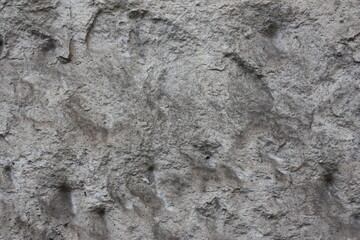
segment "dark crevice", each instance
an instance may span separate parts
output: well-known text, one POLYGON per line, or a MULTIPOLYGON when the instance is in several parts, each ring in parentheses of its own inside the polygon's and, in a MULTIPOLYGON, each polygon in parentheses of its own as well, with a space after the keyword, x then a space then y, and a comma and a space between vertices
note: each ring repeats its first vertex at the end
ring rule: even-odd
POLYGON ((323 182, 327 188, 331 188, 334 184, 335 180, 335 174, 337 173, 338 169, 336 164, 330 164, 326 166, 324 166, 325 170, 323 174, 322 173, 322 178, 323 182))
POLYGON ((2 55, 4 46, 4 42, 2 37, 0 34, 0 58, 2 55))
POLYGON ((52 38, 48 38, 45 42, 41 47, 41 51, 45 53, 48 52, 52 51, 57 48, 58 44, 57 40, 56 40, 52 38))
POLYGON ((155 169, 156 168, 152 165, 148 167, 148 171, 151 172, 153 172, 155 169))
POLYGON ((334 181, 334 177, 332 173, 331 172, 327 172, 329 173, 326 173, 323 177, 325 184, 328 186, 332 185, 334 181))
POLYGON ((12 181, 12 170, 10 165, 8 165, 4 167, 4 171, 6 176, 7 176, 10 181, 12 181))
POLYGON ((150 165, 148 168, 147 177, 150 184, 154 183, 155 179, 155 177, 154 173, 155 167, 154 165, 150 165))
POLYGON ((264 26, 261 32, 265 35, 265 36, 270 37, 270 38, 275 36, 279 28, 278 24, 276 22, 269 20, 264 23, 264 26))
POLYGON ((101 217, 104 217, 106 211, 105 208, 101 207, 96 209, 95 208, 95 212, 101 217))
POLYGON ((141 19, 145 17, 145 15, 149 12, 145 10, 132 10, 134 11, 130 11, 128 15, 129 19, 141 19))

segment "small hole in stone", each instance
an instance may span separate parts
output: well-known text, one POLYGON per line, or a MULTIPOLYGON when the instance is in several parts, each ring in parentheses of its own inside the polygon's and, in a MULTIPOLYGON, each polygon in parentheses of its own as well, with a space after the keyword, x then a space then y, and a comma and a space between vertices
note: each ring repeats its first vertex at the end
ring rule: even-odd
POLYGON ((328 172, 330 173, 326 173, 323 177, 324 181, 327 185, 331 185, 334 181, 334 177, 332 173, 328 172))
POLYGON ((152 165, 148 167, 148 171, 153 172, 155 169, 156 168, 152 165))
POLYGON ((208 160, 210 159, 210 156, 206 156, 205 159, 208 160))
POLYGON ((106 211, 105 208, 99 208, 94 211, 101 216, 104 216, 106 211))
POLYGON ((44 52, 48 52, 54 50, 57 46, 57 41, 55 39, 49 38, 51 39, 47 39, 45 43, 42 46, 41 50, 44 52))
POLYGON ((65 193, 66 193, 66 194, 71 192, 73 190, 67 185, 65 184, 58 187, 58 188, 60 192, 65 193))

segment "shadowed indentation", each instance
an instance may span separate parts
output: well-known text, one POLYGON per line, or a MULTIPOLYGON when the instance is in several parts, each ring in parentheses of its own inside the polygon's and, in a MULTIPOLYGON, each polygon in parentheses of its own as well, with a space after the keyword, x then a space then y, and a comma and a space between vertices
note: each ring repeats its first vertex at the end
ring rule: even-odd
POLYGON ((218 198, 215 197, 209 202, 204 203, 203 206, 200 207, 196 207, 195 209, 198 213, 204 217, 211 218, 215 218, 219 215, 219 211, 221 207, 219 202, 218 198))
POLYGON ((0 58, 2 56, 4 45, 3 37, 0 35, 0 58))
POLYGON ((145 17, 145 16, 148 12, 147 10, 143 10, 139 9, 140 10, 134 10, 129 12, 128 17, 131 19, 141 19, 145 17))
POLYGON ((264 24, 263 29, 262 27, 261 31, 265 36, 270 37, 274 37, 276 34, 279 28, 278 24, 275 21, 271 20, 267 20, 264 24))
POLYGON ((151 165, 148 167, 147 176, 147 178, 150 184, 154 183, 155 179, 154 170, 155 170, 155 166, 151 165))
POLYGON ((104 127, 98 125, 98 124, 88 117, 86 115, 80 104, 80 100, 76 97, 72 97, 66 105, 66 111, 70 117, 83 133, 84 135, 88 136, 91 140, 92 141, 106 141, 108 137, 108 130, 104 127))
POLYGON ((133 178, 130 178, 127 182, 126 186, 129 190, 132 195, 137 197, 147 206, 154 210, 157 210, 161 208, 163 204, 162 200, 158 197, 155 190, 147 183, 141 180, 133 178))
POLYGON ((41 51, 45 53, 48 52, 52 51, 56 49, 58 44, 58 41, 52 38, 48 38, 41 46, 41 51))
POLYGON ((179 239, 181 238, 172 236, 172 234, 169 230, 162 228, 157 222, 153 228, 153 232, 155 239, 173 240, 181 240, 179 239))
POLYGON ((73 212, 73 206, 72 202, 71 191, 72 191, 70 187, 66 185, 61 185, 58 189, 57 193, 56 193, 50 202, 48 207, 49 213, 52 217, 57 219, 60 220, 68 221, 74 215, 73 212))
POLYGON ((223 174, 224 178, 230 180, 230 181, 234 181, 238 183, 240 183, 240 180, 237 175, 235 171, 230 167, 223 164, 222 163, 219 167, 219 171, 223 174))
POLYGON ((12 178, 12 170, 11 166, 8 165, 4 167, 4 173, 7 178, 7 180, 11 182, 13 181, 12 178))
POLYGON ((90 236, 94 239, 99 240, 103 240, 108 239, 107 234, 108 236, 108 231, 106 225, 106 209, 103 207, 99 207, 95 209, 92 214, 90 227, 89 236, 90 236))
POLYGON ((160 185, 166 186, 167 190, 168 188, 170 192, 176 196, 183 196, 183 195, 187 188, 188 188, 191 186, 188 179, 187 180, 186 176, 180 176, 175 174, 171 174, 166 177, 166 178, 161 180, 160 183, 160 185))

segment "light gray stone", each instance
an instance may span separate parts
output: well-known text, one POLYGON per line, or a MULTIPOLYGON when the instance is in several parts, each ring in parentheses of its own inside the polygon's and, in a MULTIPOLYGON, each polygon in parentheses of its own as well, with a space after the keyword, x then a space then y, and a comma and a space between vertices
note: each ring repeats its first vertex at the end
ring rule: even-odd
POLYGON ((265 0, 224 0, 218 1, 192 0, 0 0, 0 240, 51 239, 55 240, 184 239, 360 239, 360 90, 359 85, 360 5, 358 0, 265 0))

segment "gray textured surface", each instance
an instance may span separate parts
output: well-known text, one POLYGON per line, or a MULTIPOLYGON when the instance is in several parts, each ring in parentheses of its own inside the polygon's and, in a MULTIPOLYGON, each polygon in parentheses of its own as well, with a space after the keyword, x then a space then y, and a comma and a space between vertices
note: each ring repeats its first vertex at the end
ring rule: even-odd
POLYGON ((360 239, 360 85, 360 2, 356 0, 286 0, 281 1, 239 0, 172 0, 0 0, 0 211, 0 240, 68 239, 72 240, 139 239, 229 239, 360 239))

